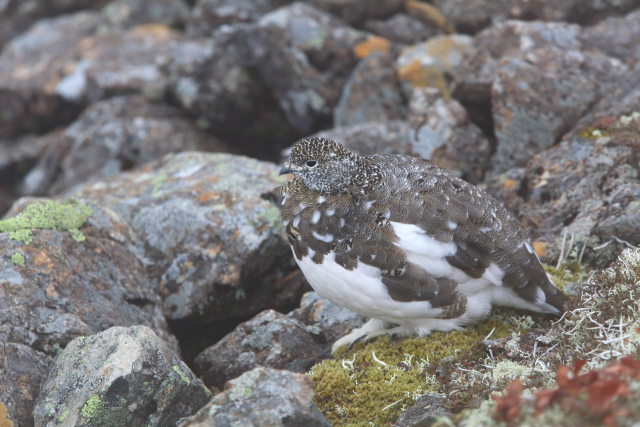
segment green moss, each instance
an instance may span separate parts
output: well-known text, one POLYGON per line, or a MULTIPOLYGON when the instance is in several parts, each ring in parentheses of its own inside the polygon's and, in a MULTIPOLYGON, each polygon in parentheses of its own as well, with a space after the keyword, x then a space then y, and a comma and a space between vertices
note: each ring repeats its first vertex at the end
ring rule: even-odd
POLYGON ((277 207, 273 206, 263 211, 259 217, 269 224, 273 225, 275 227, 279 227, 283 228, 282 223, 282 219, 280 211, 277 207))
POLYGON ((78 201, 70 201, 63 203, 50 200, 45 200, 34 203, 26 207, 22 213, 15 217, 0 221, 0 232, 8 234, 10 238, 28 245, 33 241, 32 229, 47 229, 61 231, 69 231, 74 240, 79 241, 85 240, 85 237, 79 229, 92 214, 92 209, 78 201))
POLYGON ((83 406, 81 410, 81 415, 85 418, 90 420, 98 416, 99 412, 103 409, 104 406, 103 402, 98 394, 93 394, 87 401, 83 406))
POLYGON ((571 285, 582 282, 587 278, 590 272, 586 264, 579 263, 576 261, 571 261, 573 262, 564 263, 558 268, 543 264, 545 271, 550 275, 553 282, 561 291, 568 291, 571 285))
POLYGON ((20 266, 24 266, 25 264, 25 258, 23 254, 19 253, 14 253, 11 257, 11 261, 15 264, 20 266))
POLYGON ((357 345, 351 350, 339 349, 335 360, 326 360, 313 367, 311 374, 314 383, 315 401, 327 418, 336 426, 346 426, 367 425, 370 421, 376 425, 386 425, 394 422, 403 410, 409 408, 424 392, 439 392, 440 386, 436 378, 428 375, 425 368, 446 360, 455 359, 490 334, 493 339, 508 336, 511 332, 511 326, 498 317, 492 316, 484 321, 467 327, 461 331, 435 332, 424 338, 410 338, 391 343, 388 337, 382 337, 370 343, 357 345))
POLYGON ((68 416, 70 412, 70 411, 67 407, 58 418, 58 422, 61 423, 63 423, 66 419, 68 416))
POLYGON ((205 393, 208 397, 212 397, 213 395, 212 391, 204 384, 202 384, 202 388, 204 389, 205 393))
POLYGON ((191 383, 191 381, 182 371, 178 365, 173 365, 172 367, 175 372, 177 373, 180 378, 184 383, 189 384, 191 383))
POLYGON ((160 195, 160 191, 162 186, 168 179, 168 175, 165 173, 161 173, 154 178, 152 182, 152 191, 151 195, 154 199, 160 195))

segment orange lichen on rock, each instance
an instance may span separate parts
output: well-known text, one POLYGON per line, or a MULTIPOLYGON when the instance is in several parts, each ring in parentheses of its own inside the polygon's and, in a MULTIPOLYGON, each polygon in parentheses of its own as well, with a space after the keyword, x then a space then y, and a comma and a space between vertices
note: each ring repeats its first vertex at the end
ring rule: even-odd
POLYGON ((547 255, 548 251, 548 244, 547 242, 539 241, 534 241, 533 243, 533 247, 535 252, 538 257, 544 257, 547 255))
POLYGON ((366 57, 370 55, 375 52, 381 52, 385 53, 389 51, 390 47, 390 43, 388 39, 381 37, 372 35, 368 37, 365 41, 357 44, 354 48, 354 53, 357 58, 361 59, 366 57))

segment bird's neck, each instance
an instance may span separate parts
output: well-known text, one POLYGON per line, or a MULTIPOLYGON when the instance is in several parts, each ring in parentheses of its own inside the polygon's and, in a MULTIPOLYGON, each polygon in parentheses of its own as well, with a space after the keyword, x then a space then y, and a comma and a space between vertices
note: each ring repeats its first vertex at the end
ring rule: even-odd
POLYGON ((365 190, 369 190, 382 181, 383 176, 383 172, 380 166, 371 162, 367 157, 358 157, 356 161, 357 162, 356 173, 353 178, 353 182, 356 186, 365 190))

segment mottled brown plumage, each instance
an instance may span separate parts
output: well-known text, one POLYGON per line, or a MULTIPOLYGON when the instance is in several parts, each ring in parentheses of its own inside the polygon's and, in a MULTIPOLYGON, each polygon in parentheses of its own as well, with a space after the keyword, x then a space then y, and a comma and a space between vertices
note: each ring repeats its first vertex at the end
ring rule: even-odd
POLYGON ((528 238, 515 217, 490 195, 423 159, 397 155, 358 156, 334 141, 318 138, 312 138, 297 142, 281 172, 294 174, 295 178, 279 190, 284 196, 282 215, 293 252, 304 273, 319 293, 350 299, 366 294, 376 282, 351 295, 344 285, 325 284, 313 265, 326 266, 339 279, 343 273, 347 284, 352 282, 361 269, 378 278, 387 307, 379 310, 373 298, 362 304, 352 301, 333 301, 369 315, 425 334, 427 330, 459 327, 457 323, 420 323, 413 320, 404 322, 403 307, 417 307, 401 303, 428 302, 424 318, 459 319, 461 325, 479 318, 470 305, 475 301, 501 303, 544 312, 560 312, 566 297, 551 283, 528 242, 528 238))

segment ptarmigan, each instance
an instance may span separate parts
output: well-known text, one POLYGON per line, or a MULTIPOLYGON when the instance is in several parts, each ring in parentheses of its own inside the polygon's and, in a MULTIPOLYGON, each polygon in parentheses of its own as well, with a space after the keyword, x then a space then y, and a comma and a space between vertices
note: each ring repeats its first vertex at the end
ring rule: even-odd
POLYGON ((425 336, 434 330, 445 331, 456 329, 487 316, 493 304, 505 305, 545 313, 560 314, 566 298, 550 281, 518 221, 504 206, 487 193, 423 159, 399 155, 359 156, 334 141, 321 138, 306 138, 296 143, 279 173, 296 176, 279 190, 283 198, 282 216, 295 259, 307 280, 319 295, 370 318, 367 323, 337 341, 333 348, 385 334, 425 336))

